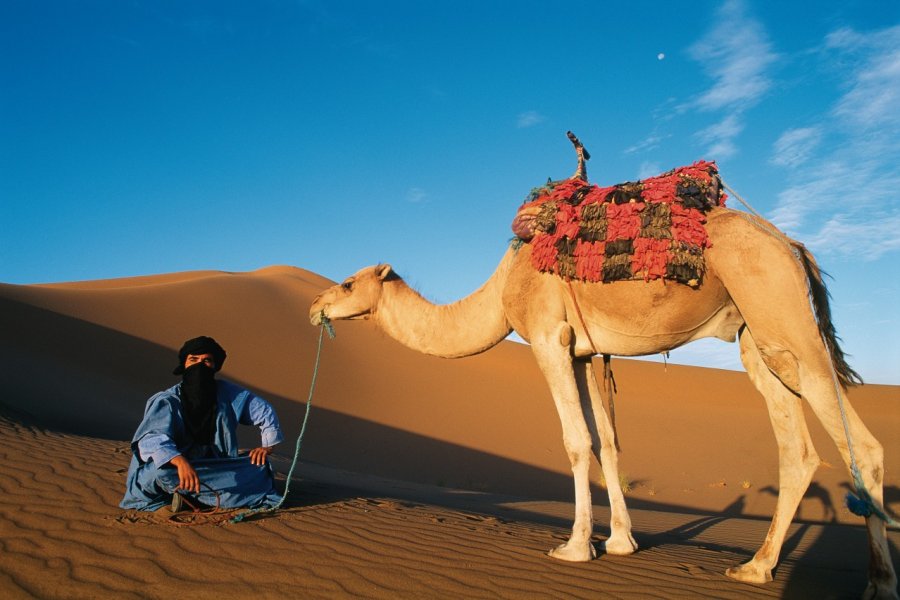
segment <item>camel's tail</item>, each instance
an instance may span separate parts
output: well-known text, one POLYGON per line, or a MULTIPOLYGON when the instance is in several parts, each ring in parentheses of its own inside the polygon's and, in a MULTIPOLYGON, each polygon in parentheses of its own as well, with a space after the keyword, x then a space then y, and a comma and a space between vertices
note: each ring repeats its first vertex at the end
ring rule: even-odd
POLYGON ((791 246, 799 258, 806 272, 810 290, 810 298, 821 335, 830 355, 834 369, 841 384, 844 388, 863 383, 861 376, 853 369, 848 364, 839 343, 840 339, 837 335, 831 316, 830 301, 830 295, 823 280, 823 275, 828 275, 820 270, 813 256, 803 244, 794 240, 790 240, 791 246))

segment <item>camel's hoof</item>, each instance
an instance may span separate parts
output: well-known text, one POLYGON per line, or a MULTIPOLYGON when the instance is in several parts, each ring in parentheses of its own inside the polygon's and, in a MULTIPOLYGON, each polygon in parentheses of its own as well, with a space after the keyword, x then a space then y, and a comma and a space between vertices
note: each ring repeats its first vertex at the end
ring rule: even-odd
POLYGON ((602 542, 605 553, 611 555, 629 555, 635 552, 639 548, 631 534, 625 534, 623 535, 613 536, 602 542))
POLYGON ((570 541, 549 551, 548 555, 553 558, 573 562, 587 562, 597 557, 595 547, 589 542, 582 544, 574 544, 570 541))
POLYGON ((862 597, 865 600, 898 600, 899 597, 896 586, 896 581, 884 584, 880 582, 874 582, 870 581, 862 597))
POLYGON ((761 584, 773 581, 771 569, 762 569, 754 565, 752 561, 738 566, 727 569, 725 573, 727 576, 741 582, 750 583, 761 584))

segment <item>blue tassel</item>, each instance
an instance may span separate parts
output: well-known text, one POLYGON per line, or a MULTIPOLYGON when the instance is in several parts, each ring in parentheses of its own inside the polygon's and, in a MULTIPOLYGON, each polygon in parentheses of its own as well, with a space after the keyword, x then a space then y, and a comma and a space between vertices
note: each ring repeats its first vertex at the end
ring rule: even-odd
POLYGON ((320 321, 322 326, 328 334, 330 339, 335 339, 335 331, 330 319, 326 316, 325 316, 324 310, 320 312, 320 321))
POLYGON ((848 509, 855 515, 863 517, 868 517, 872 515, 873 511, 873 507, 871 501, 867 498, 858 497, 851 492, 848 492, 846 496, 846 504, 848 509))

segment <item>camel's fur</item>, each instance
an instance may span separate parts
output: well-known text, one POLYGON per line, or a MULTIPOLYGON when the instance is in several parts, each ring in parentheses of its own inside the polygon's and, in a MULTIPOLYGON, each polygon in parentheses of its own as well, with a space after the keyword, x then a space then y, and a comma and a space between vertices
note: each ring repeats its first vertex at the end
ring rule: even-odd
MULTIPOLYGON (((851 407, 842 388, 857 378, 844 360, 831 324, 825 289, 814 261, 802 246, 784 236, 765 220, 725 208, 714 208, 708 215, 707 229, 712 245, 706 252, 707 273, 700 289, 660 280, 570 284, 556 276, 537 272, 531 265, 529 245, 507 251, 495 273, 476 293, 450 305, 432 305, 409 287, 386 264, 367 268, 317 296, 309 312, 312 323, 318 324, 323 314, 331 319, 372 319, 382 330, 410 348, 436 356, 457 357, 479 353, 502 341, 513 329, 530 344, 556 404, 575 480, 575 519, 570 540, 549 552, 556 558, 582 562, 595 556, 588 470, 592 453, 600 462, 608 489, 612 517, 610 538, 603 545, 608 554, 630 554, 637 549, 618 476, 613 429, 603 405, 590 359, 594 353, 634 356, 661 353, 706 336, 732 341, 739 337, 742 360, 754 384, 765 398, 779 448, 779 499, 765 542, 749 562, 728 570, 727 575, 742 581, 760 583, 771 579, 787 529, 819 462, 808 433, 800 401, 806 399, 849 465, 849 453, 838 402, 843 401, 862 478, 874 502, 882 507, 883 450, 851 407), (571 285, 584 319, 579 318, 567 285, 571 285)), ((874 515, 867 518, 871 558, 868 597, 896 597, 897 578, 890 560, 885 523, 874 515)))

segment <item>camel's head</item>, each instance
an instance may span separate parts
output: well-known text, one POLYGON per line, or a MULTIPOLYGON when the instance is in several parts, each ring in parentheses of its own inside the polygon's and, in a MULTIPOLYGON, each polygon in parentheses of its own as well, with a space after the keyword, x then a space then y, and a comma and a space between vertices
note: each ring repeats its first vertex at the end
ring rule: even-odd
POLYGON ((383 282, 392 277, 396 277, 390 265, 383 264, 365 268, 348 278, 340 284, 330 287, 317 296, 311 305, 309 314, 311 323, 317 325, 321 324, 322 315, 332 320, 367 319, 374 311, 381 297, 383 282))

